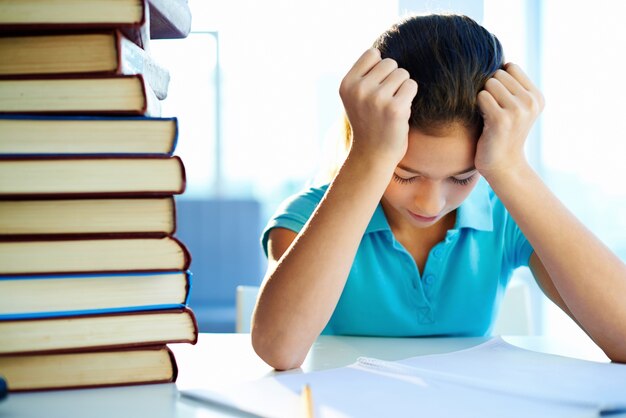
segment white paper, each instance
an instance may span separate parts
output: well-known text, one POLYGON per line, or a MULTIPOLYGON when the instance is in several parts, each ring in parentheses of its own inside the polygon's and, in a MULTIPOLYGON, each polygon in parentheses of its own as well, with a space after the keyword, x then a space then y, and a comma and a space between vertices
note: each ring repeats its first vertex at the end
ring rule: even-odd
POLYGON ((183 396, 225 405, 263 417, 290 418, 303 416, 301 409, 300 393, 305 384, 311 385, 317 418, 373 417, 493 417, 525 418, 530 417, 599 417, 601 410, 623 410, 626 405, 626 366, 596 363, 537 353, 512 346, 498 338, 473 348, 446 354, 416 357, 394 362, 362 358, 350 366, 317 372, 280 374, 216 391, 197 390, 183 391, 183 396))
POLYGON ((619 411, 626 411, 626 365, 620 364, 594 362, 531 351, 514 346, 497 337, 481 345, 456 352, 415 357, 391 363, 409 366, 414 369, 414 373, 432 378, 439 376, 444 379, 493 391, 501 391, 531 397, 593 406, 604 412, 619 411))

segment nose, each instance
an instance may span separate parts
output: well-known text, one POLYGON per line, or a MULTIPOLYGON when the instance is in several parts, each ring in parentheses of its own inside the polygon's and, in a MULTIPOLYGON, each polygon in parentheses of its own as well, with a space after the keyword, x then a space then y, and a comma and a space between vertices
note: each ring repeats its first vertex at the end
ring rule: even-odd
POLYGON ((433 217, 439 215, 444 209, 446 201, 443 185, 438 181, 426 180, 421 182, 419 189, 418 187, 414 199, 414 205, 415 207, 414 212, 425 217, 433 217))

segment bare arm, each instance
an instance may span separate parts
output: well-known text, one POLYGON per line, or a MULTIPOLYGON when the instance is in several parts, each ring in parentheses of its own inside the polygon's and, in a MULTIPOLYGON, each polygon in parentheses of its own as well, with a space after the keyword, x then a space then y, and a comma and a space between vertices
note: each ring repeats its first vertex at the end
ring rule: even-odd
POLYGON ((475 165, 491 185, 535 250, 535 254, 531 259, 531 268, 541 286, 552 299, 565 310, 605 352, 613 361, 626 362, 626 265, 581 223, 569 211, 554 195, 526 162, 523 152, 524 141, 530 127, 543 106, 543 99, 537 89, 516 65, 508 65, 505 71, 500 71, 487 84, 484 91, 479 94, 479 101, 485 122, 485 128, 479 141, 475 165))
POLYGON ((353 131, 353 141, 349 155, 314 213, 298 235, 278 229, 270 233, 270 262, 253 317, 252 326, 252 343, 257 354, 270 365, 278 369, 287 369, 300 366, 312 344, 330 319, 342 292, 362 236, 390 180, 396 165, 406 152, 411 101, 417 92, 417 84, 409 79, 407 71, 398 69, 394 60, 381 60, 379 51, 370 49, 359 59, 343 81, 340 91, 353 131))

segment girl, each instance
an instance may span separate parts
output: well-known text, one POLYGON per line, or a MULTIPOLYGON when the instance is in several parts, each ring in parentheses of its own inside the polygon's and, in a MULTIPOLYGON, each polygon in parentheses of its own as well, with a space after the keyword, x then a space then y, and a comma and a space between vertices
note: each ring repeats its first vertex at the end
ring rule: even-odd
POLYGON ((579 324, 613 361, 626 362, 626 266, 561 204, 529 165, 524 155, 524 141, 544 105, 542 95, 517 65, 504 62, 501 44, 495 37, 471 19, 454 15, 434 15, 410 18, 389 29, 357 61, 344 78, 339 90, 351 128, 349 153, 330 185, 310 189, 286 201, 267 226, 261 240, 270 262, 253 317, 252 342, 259 357, 278 370, 299 367, 319 333, 378 336, 480 336, 490 332, 500 298, 515 267, 528 266, 545 294, 579 324))

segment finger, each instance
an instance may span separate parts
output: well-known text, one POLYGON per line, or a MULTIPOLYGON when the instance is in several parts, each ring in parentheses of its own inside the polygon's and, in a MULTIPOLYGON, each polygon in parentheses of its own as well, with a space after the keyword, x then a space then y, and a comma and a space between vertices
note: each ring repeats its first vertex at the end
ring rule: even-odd
POLYGON ((348 73, 348 75, 352 75, 358 77, 362 77, 370 71, 377 63, 381 61, 381 57, 380 52, 377 48, 370 48, 364 52, 354 64, 348 73))
POLYGON ((397 68, 388 75, 383 81, 380 85, 379 89, 382 94, 389 96, 394 96, 404 81, 410 78, 410 74, 406 70, 401 68, 397 68))
POLYGON ((484 90, 490 93, 490 94, 496 101, 501 108, 507 108, 509 109, 517 106, 517 103, 513 95, 498 79, 494 78, 490 78, 485 84, 484 90))
POLYGON ((504 67, 505 71, 510 75, 523 86, 526 90, 531 91, 535 91, 538 89, 530 79, 519 66, 513 63, 507 63, 504 67))
POLYGON ((406 79, 400 86, 395 94, 394 98, 398 100, 403 101, 410 103, 416 95, 418 90, 418 85, 416 81, 412 79, 406 79))
POLYGON ((519 96, 523 94, 527 94, 528 92, 524 86, 516 79, 510 74, 503 70, 497 70, 493 77, 502 83, 506 89, 514 95, 519 96))
POLYGON ((543 95, 538 88, 523 71, 518 65, 511 63, 507 63, 505 66, 505 70, 523 86, 529 94, 525 102, 537 107, 539 112, 543 109, 545 102, 543 95))
POLYGON ((398 64, 394 59, 386 58, 377 63, 364 77, 367 83, 373 85, 377 85, 382 84, 386 80, 388 76, 398 68, 398 64))
POLYGON ((489 120, 491 116, 496 114, 502 110, 502 109, 494 97, 487 90, 483 90, 478 94, 477 99, 478 105, 482 115, 485 120, 489 120))

